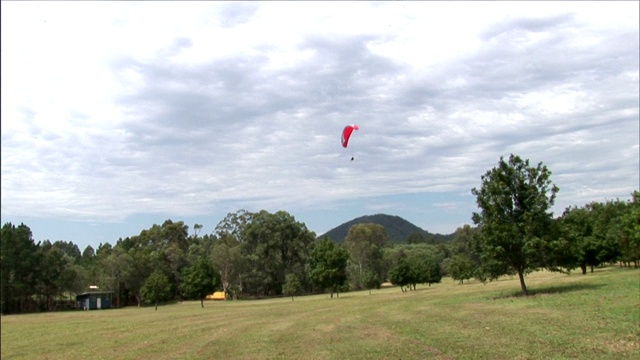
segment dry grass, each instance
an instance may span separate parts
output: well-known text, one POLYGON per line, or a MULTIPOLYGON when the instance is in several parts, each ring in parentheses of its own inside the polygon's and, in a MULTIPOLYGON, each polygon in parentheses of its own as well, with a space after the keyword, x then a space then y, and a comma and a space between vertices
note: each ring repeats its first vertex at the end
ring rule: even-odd
POLYGON ((519 280, 506 278, 486 285, 476 282, 460 285, 450 279, 431 287, 419 286, 417 291, 403 293, 397 288, 384 288, 369 295, 368 291, 341 294, 339 299, 329 299, 328 295, 288 298, 248 301, 206 302, 203 310, 198 301, 164 306, 155 311, 152 307, 7 316, 2 317, 2 359, 201 359, 222 358, 245 359, 389 359, 607 359, 640 358, 640 270, 606 268, 587 275, 566 275, 543 272, 528 275, 527 282, 534 295, 527 297, 519 296, 519 280))

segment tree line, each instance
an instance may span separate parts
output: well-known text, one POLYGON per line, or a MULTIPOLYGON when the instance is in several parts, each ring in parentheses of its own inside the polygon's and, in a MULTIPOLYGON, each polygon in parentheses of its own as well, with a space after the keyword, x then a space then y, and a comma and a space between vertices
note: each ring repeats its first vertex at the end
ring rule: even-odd
POLYGON ((5 223, 1 231, 1 310, 3 314, 56 310, 73 303, 76 295, 87 291, 89 284, 114 293, 113 306, 156 304, 166 301, 201 300, 214 291, 223 291, 228 299, 293 296, 328 292, 332 297, 346 291, 378 288, 387 281, 399 286, 402 291, 416 290, 416 285, 438 283, 444 275, 462 282, 473 278, 485 282, 503 275, 518 275, 523 293, 527 293, 524 275, 539 269, 568 272, 580 268, 583 274, 600 265, 618 262, 622 265, 638 267, 640 263, 640 192, 635 190, 630 201, 614 200, 569 208, 557 219, 549 211, 559 190, 550 180, 551 172, 541 163, 535 166, 513 154, 508 160, 501 158, 497 166, 483 175, 481 187, 472 189, 480 211, 471 216, 475 226, 466 225, 456 230, 452 242, 424 243, 411 236, 405 244, 391 244, 384 226, 372 223, 353 225, 341 244, 328 237, 320 239, 285 210, 272 213, 241 210, 227 215, 210 234, 199 235, 203 226, 194 224, 192 231, 181 221, 166 220, 162 225, 154 225, 137 235, 118 240, 115 244, 100 244, 97 249, 87 246, 82 252, 72 241, 35 242, 28 225, 5 223))

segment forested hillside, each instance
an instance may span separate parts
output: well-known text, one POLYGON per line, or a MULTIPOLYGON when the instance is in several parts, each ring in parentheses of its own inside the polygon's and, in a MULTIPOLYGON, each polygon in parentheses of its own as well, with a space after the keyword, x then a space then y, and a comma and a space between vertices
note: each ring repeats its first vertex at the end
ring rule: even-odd
POLYGON ((453 234, 446 235, 438 234, 433 234, 398 216, 382 214, 377 214, 373 215, 368 215, 356 218, 340 225, 321 235, 319 238, 329 237, 336 242, 342 243, 346 237, 352 225, 364 223, 372 223, 382 225, 388 233, 391 243, 431 243, 431 244, 443 242, 453 239, 453 234))

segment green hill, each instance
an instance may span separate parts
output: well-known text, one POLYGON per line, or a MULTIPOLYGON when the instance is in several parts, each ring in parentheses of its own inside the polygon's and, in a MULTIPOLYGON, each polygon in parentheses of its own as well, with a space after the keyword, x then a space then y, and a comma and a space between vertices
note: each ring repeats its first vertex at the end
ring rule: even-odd
POLYGON ((383 226, 389 235, 391 243, 405 243, 410 235, 416 233, 421 234, 420 242, 435 243, 450 241, 453 237, 453 234, 447 235, 429 233, 429 232, 398 216, 382 214, 376 214, 374 215, 368 215, 356 218, 340 225, 319 236, 319 238, 329 237, 336 242, 342 243, 347 235, 349 230, 353 225, 363 223, 375 223, 383 226))

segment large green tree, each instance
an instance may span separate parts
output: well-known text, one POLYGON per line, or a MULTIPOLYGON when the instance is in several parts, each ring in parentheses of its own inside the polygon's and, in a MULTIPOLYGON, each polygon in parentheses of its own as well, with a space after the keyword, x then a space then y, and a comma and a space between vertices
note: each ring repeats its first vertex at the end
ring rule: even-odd
POLYGON ((446 258, 443 263, 447 275, 458 281, 462 284, 464 280, 474 278, 484 282, 483 271, 481 264, 481 260, 477 254, 473 251, 473 240, 480 230, 467 224, 455 230, 450 246, 451 253, 446 258))
POLYGON ((184 296, 188 299, 196 299, 200 300, 202 309, 204 307, 204 300, 208 294, 210 294, 219 286, 219 279, 213 268, 206 259, 201 259, 183 269, 182 280, 180 288, 184 296))
POLYGON ((33 301, 32 296, 36 291, 36 287, 38 283, 38 270, 40 266, 42 254, 38 251, 38 247, 34 242, 30 228, 24 224, 21 224, 17 227, 11 223, 7 223, 2 226, 0 241, 0 263, 1 273, 0 277, 1 285, 1 295, 0 300, 1 310, 3 314, 12 313, 19 313, 31 310, 29 305, 33 301))
POLYGON ((61 277, 67 267, 68 263, 64 257, 65 255, 63 251, 56 247, 53 247, 49 241, 44 241, 39 248, 40 253, 39 272, 38 276, 39 282, 38 292, 44 297, 46 310, 52 310, 53 306, 53 299, 62 294, 62 288, 60 283, 61 277))
POLYGON ((104 276, 104 284, 106 288, 114 291, 116 295, 115 300, 115 307, 120 307, 123 295, 124 285, 125 281, 129 278, 134 268, 133 259, 125 249, 116 245, 110 255, 101 261, 99 265, 103 272, 104 276))
MULTIPOLYGON (((366 286, 364 281, 365 274, 370 273, 367 280, 378 279, 381 281, 384 276, 384 247, 389 243, 389 235, 383 226, 375 223, 362 223, 351 226, 343 244, 350 255, 352 279, 351 284, 355 289, 370 288, 366 286)), ((380 284, 367 284, 378 288, 380 284)))
POLYGON ((383 282, 382 278, 377 274, 371 271, 365 271, 362 278, 362 284, 368 291, 369 289, 369 293, 371 296, 371 289, 380 289, 383 282))
POLYGON ((168 277, 160 270, 156 270, 146 279, 141 289, 141 295, 143 300, 148 303, 154 303, 156 312, 159 301, 160 302, 169 299, 171 292, 171 285, 168 277))
POLYGON ((189 246, 188 226, 182 221, 173 222, 169 219, 164 221, 162 225, 155 224, 149 229, 142 231, 138 237, 139 244, 150 250, 155 252, 158 263, 154 265, 161 267, 167 275, 172 286, 173 295, 177 297, 179 290, 181 271, 187 264, 185 255, 189 246))
POLYGON ((243 209, 241 209, 234 213, 228 213, 223 220, 218 223, 215 229, 215 233, 220 237, 225 234, 239 242, 242 243, 244 242, 243 234, 247 226, 251 221, 254 215, 253 213, 243 209))
POLYGON ((157 266, 153 266, 157 263, 157 253, 153 252, 147 247, 133 247, 127 252, 131 258, 131 262, 132 266, 125 279, 125 284, 128 290, 131 291, 135 298, 138 306, 142 306, 143 297, 142 294, 142 289, 147 279, 157 266))
POLYGON ((395 274, 402 274, 401 279, 405 280, 410 289, 416 290, 416 285, 427 283, 429 286, 433 283, 439 283, 442 277, 440 269, 440 263, 434 253, 434 245, 424 244, 408 247, 397 267, 401 270, 396 269, 395 274), (405 266, 409 267, 407 272, 405 266))
POLYGON ((79 262, 81 255, 81 253, 77 245, 70 241, 69 242, 58 240, 52 244, 53 247, 60 249, 63 253, 71 258, 75 262, 79 262))
POLYGON ((413 274, 411 266, 405 257, 403 257, 390 269, 389 274, 389 281, 394 285, 400 286, 402 292, 406 291, 404 287, 407 286, 410 288, 413 280, 413 274))
POLYGON ((302 277, 310 246, 316 238, 315 234, 307 229, 304 223, 297 222, 293 216, 283 210, 272 214, 264 210, 254 214, 242 233, 244 254, 250 259, 249 277, 254 281, 249 282, 254 288, 254 293, 258 295, 282 295, 282 286, 285 282, 286 274, 293 273, 302 277))
POLYGON ((591 214, 587 208, 573 207, 569 207, 558 220, 560 231, 560 241, 566 244, 561 248, 567 250, 556 253, 563 257, 568 268, 577 267, 581 268, 583 274, 587 274, 587 266, 597 266, 600 262, 598 254, 601 253, 593 236, 593 222, 591 214))
POLYGON ((626 203, 619 200, 611 200, 604 203, 593 202, 586 205, 591 215, 591 219, 593 228, 592 239, 594 246, 598 248, 597 259, 599 263, 611 263, 620 259, 622 254, 620 244, 623 234, 620 220, 621 220, 626 209, 626 203))
POLYGON ((594 268, 604 263, 611 263, 618 260, 627 265, 633 263, 637 265, 640 258, 640 208, 638 202, 640 195, 637 191, 632 194, 632 200, 627 202, 619 200, 610 200, 603 203, 592 202, 582 207, 568 207, 559 220, 558 218, 560 238, 571 251, 560 251, 559 256, 568 263, 581 268, 584 275, 589 267, 592 273, 594 268))
POLYGON ((636 268, 640 266, 640 191, 634 191, 632 194, 632 199, 627 205, 626 210, 620 219, 621 230, 620 239, 622 258, 625 263, 633 263, 636 268))
POLYGON ((299 295, 302 291, 302 285, 299 280, 295 274, 287 274, 285 283, 283 286, 283 294, 287 296, 291 296, 293 302, 295 295, 299 295))
POLYGON ((474 264, 468 255, 464 254, 457 254, 445 260, 445 267, 449 275, 453 280, 457 280, 461 284, 466 280, 473 278, 475 269, 474 264))
POLYGON ((247 226, 251 221, 253 214, 245 210, 240 210, 234 213, 230 213, 215 227, 215 238, 210 253, 210 257, 213 263, 214 269, 218 272, 223 290, 226 296, 236 298, 242 293, 244 276, 247 271, 248 263, 248 257, 243 252, 244 248, 247 246, 243 235, 247 226))
POLYGON ((486 172, 481 178, 481 188, 472 188, 472 194, 476 196, 476 202, 481 212, 473 212, 472 219, 480 228, 476 249, 483 260, 492 263, 490 276, 495 277, 506 274, 511 270, 518 274, 523 294, 528 294, 524 276, 531 272, 549 265, 546 255, 548 250, 549 233, 553 219, 550 209, 554 203, 558 187, 551 182, 551 171, 540 162, 535 166, 531 166, 528 160, 524 160, 518 156, 511 154, 507 162, 501 156, 498 166, 486 172))
POLYGON ((336 296, 339 297, 339 289, 347 283, 348 277, 347 270, 349 254, 341 245, 335 244, 330 238, 326 237, 324 239, 318 240, 313 249, 309 258, 308 267, 308 274, 312 282, 323 289, 330 289, 331 293, 331 298, 333 298, 333 293, 336 292, 336 296))
POLYGON ((222 239, 217 240, 211 251, 210 258, 212 260, 214 269, 218 272, 222 288, 225 294, 225 297, 229 295, 233 298, 237 298, 242 288, 243 270, 247 269, 247 262, 245 257, 242 253, 240 243, 236 240, 225 235, 222 239))

